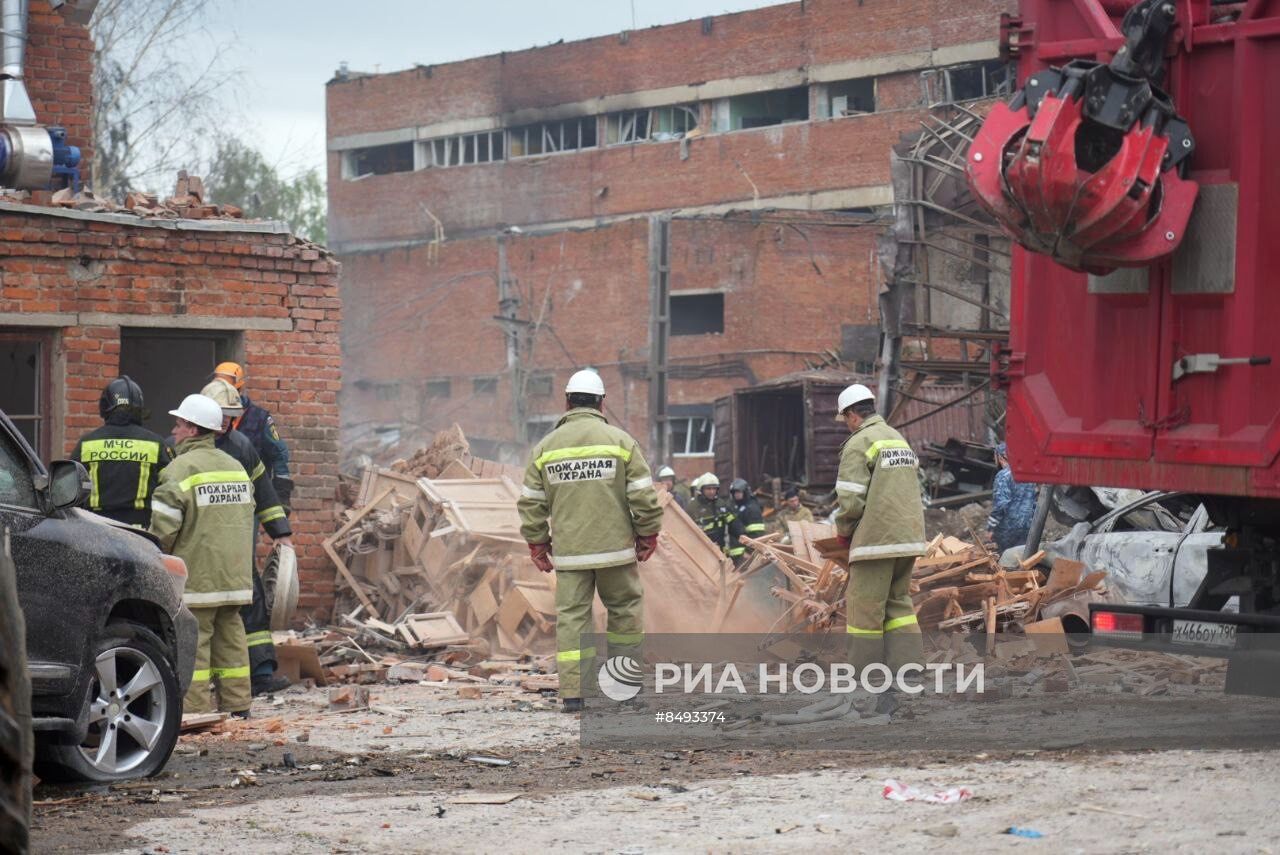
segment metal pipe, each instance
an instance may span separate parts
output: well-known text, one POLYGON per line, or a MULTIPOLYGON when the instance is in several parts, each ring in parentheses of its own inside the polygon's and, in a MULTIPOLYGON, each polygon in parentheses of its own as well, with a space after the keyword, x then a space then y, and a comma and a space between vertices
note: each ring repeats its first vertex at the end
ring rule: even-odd
POLYGON ((36 116, 24 84, 25 52, 27 34, 28 0, 0 0, 0 123, 28 126, 36 124, 36 116))
POLYGON ((1036 553, 1039 549, 1053 498, 1055 486, 1051 484, 1045 484, 1040 487, 1037 506, 1024 551, 1023 556, 1024 561, 1036 553))

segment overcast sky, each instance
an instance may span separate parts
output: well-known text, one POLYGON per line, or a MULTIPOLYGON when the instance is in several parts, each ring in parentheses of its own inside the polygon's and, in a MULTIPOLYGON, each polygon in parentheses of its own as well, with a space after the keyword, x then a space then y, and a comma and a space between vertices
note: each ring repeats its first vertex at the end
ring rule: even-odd
POLYGON ((640 28, 771 5, 777 0, 486 0, 472 3, 452 0, 223 0, 229 17, 215 23, 214 40, 231 44, 227 64, 242 71, 242 84, 227 102, 244 126, 242 136, 286 172, 324 164, 324 86, 342 60, 353 70, 388 72, 421 64, 435 64, 566 40, 575 40, 633 28, 640 28))

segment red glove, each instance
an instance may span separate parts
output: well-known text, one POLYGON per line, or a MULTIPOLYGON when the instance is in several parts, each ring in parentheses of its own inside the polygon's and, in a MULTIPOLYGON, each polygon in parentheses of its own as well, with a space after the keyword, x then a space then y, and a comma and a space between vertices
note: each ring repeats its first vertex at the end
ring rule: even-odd
POLYGON ((533 562, 538 569, 545 573, 549 573, 553 571, 554 567, 551 558, 551 542, 540 544, 529 543, 528 546, 533 562))
POLYGON ((851 542, 851 537, 847 536, 837 533, 836 539, 841 546, 846 549, 850 546, 851 542))
POLYGON ((654 553, 657 547, 658 536, 656 533, 649 535, 637 535, 635 541, 635 548, 638 561, 641 562, 647 561, 654 553))

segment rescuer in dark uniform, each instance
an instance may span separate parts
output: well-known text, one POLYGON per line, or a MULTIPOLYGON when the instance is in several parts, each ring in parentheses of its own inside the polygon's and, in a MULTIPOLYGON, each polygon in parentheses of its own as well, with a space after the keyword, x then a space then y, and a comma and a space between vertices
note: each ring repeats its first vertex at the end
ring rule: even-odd
POLYGON ((137 383, 125 375, 108 383, 99 399, 99 412, 106 424, 80 438, 71 457, 83 464, 89 473, 91 488, 88 504, 90 510, 121 523, 146 529, 150 521, 150 500, 158 481, 159 471, 173 459, 173 454, 162 437, 141 426, 143 414, 143 393, 137 383))
MULTIPOLYGON (((249 438, 230 426, 243 412, 243 405, 234 387, 223 379, 215 379, 201 391, 220 405, 224 415, 223 430, 215 439, 215 446, 237 460, 249 475, 253 485, 257 521, 274 543, 292 547, 291 532, 286 510, 276 494, 271 477, 249 438)), ((252 603, 241 608, 241 616, 244 623, 249 653, 253 695, 281 690, 290 684, 286 678, 275 674, 277 663, 261 579, 254 566, 252 603)), ((251 534, 256 546, 256 528, 251 534)))
POLYGON ((731 482, 730 489, 730 495, 745 534, 751 537, 760 537, 765 533, 766 527, 764 522, 762 509, 759 502, 751 492, 748 482, 744 479, 738 478, 731 482))

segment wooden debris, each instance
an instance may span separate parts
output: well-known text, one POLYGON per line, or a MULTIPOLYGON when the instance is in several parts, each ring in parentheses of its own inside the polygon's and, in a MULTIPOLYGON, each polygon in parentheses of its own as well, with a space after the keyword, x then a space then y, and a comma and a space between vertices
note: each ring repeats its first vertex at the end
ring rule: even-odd
POLYGON ((210 729, 228 719, 229 714, 225 712, 217 712, 213 713, 191 713, 182 715, 180 733, 196 732, 210 729))

